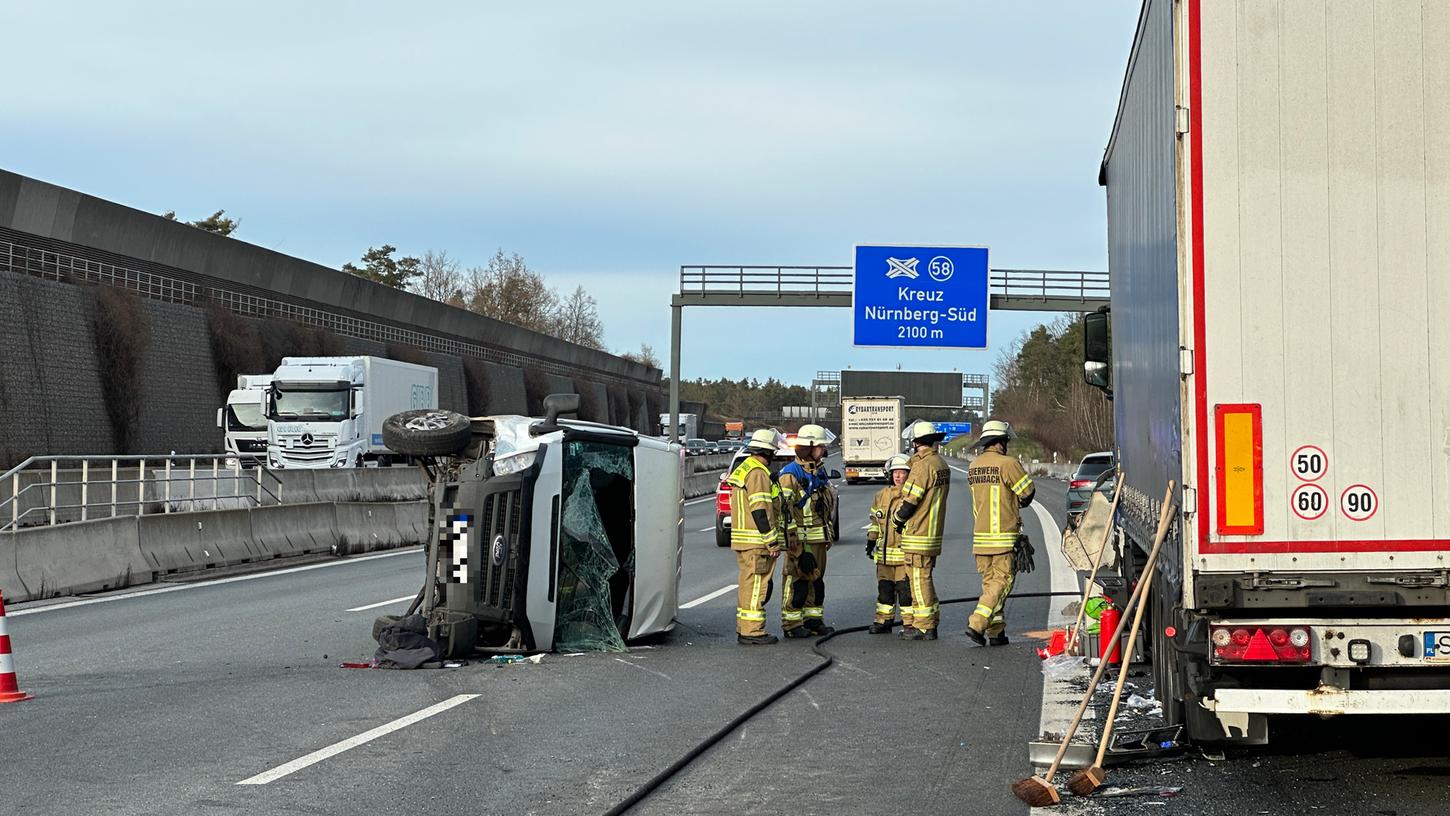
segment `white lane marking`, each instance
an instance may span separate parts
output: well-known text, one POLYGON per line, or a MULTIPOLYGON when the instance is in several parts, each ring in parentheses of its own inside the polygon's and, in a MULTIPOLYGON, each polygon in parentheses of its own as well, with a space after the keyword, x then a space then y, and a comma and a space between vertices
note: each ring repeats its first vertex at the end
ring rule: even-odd
POLYGON ((737 589, 739 584, 730 584, 699 598, 680 605, 680 609, 689 609, 703 604, 737 589))
MULTIPOLYGON (((1050 589, 1054 592, 1081 592, 1081 587, 1076 572, 1061 551, 1062 531, 1048 510, 1038 501, 1029 506, 1037 515, 1044 537, 1043 545, 1047 549, 1050 565, 1050 589)), ((1050 599, 1047 625, 1051 628, 1056 628, 1068 622, 1068 617, 1060 611, 1069 599, 1065 597, 1050 599)))
POLYGON ((415 593, 410 595, 366 605, 347 609, 346 612, 355 612, 368 610, 390 605, 414 599, 417 595, 415 593))
POLYGON ((264 785, 329 758, 479 697, 481 694, 460 694, 446 700, 301 757, 262 773, 235 783, 239 785, 264 785))
POLYGON ((703 502, 716 499, 716 495, 712 493, 713 494, 689 500, 683 502, 683 506, 689 506, 703 502))
POLYGON ((712 527, 699 530, 697 532, 701 533, 714 531, 716 529, 713 525, 712 527))
POLYGON ((625 659, 616 657, 614 660, 628 666, 651 674, 667 680, 672 680, 669 676, 660 672, 646 668, 630 661, 625 659))
MULTIPOLYGON (((1039 721, 1039 734, 1060 734, 1065 732, 1080 699, 1080 692, 1072 688, 1066 680, 1052 681, 1044 672, 1042 680, 1041 711, 1039 721)), ((1038 502, 1031 505, 1039 520, 1044 537, 1053 536, 1054 540, 1044 541, 1050 563, 1050 589, 1054 592, 1080 592, 1080 586, 1077 574, 1061 551, 1062 532, 1048 511, 1038 502)), ((1049 599, 1048 626, 1051 630, 1070 624, 1070 618, 1059 610, 1071 599, 1064 596, 1049 599)), ((1053 811, 1043 808, 1032 808, 1030 812, 1034 816, 1045 815, 1053 811)))
POLYGON ((252 580, 339 566, 421 552, 421 546, 406 549, 365 556, 347 558, 329 562, 301 566, 271 571, 192 583, 173 585, 146 590, 105 597, 90 598, 27 609, 7 610, 7 616, 11 617, 43 613, 103 603, 252 580))

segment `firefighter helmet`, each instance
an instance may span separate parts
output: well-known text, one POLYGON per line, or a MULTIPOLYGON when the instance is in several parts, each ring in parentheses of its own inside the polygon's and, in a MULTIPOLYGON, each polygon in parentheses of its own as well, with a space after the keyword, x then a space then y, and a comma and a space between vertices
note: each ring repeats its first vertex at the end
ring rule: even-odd
POLYGON ((750 438, 746 445, 747 450, 771 455, 779 449, 779 433, 772 429, 761 429, 752 433, 750 438))
POLYGON ((914 444, 928 444, 938 442, 946 435, 939 431, 933 423, 924 420, 913 423, 910 427, 908 433, 909 437, 914 444))
POLYGON ((807 424, 802 426, 794 436, 793 447, 826 447, 830 441, 826 431, 822 426, 814 424, 807 424))
POLYGON ((1001 441, 1006 442, 1015 439, 1015 433, 1007 421, 997 420, 988 420, 983 424, 979 438, 976 445, 982 447, 1001 441))
POLYGON ((888 461, 886 467, 887 472, 898 470, 904 470, 909 471, 911 468, 910 457, 904 454, 898 454, 891 457, 888 461))

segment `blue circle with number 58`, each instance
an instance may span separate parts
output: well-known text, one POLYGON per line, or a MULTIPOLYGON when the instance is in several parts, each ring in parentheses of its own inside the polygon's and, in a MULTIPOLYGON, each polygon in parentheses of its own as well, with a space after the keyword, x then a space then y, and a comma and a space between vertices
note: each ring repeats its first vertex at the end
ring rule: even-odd
POLYGON ((932 279, 943 284, 951 278, 954 271, 954 266, 951 260, 944 256, 937 256, 930 261, 928 267, 929 274, 932 279))

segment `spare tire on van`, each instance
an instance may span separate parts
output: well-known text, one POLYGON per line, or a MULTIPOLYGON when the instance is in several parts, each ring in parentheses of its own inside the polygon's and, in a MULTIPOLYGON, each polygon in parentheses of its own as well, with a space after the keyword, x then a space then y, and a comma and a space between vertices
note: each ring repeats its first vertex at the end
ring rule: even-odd
POLYGON ((394 452, 408 456, 451 456, 462 452, 467 446, 471 437, 471 427, 469 418, 455 412, 439 409, 421 409, 407 411, 392 415, 385 420, 382 427, 384 444, 394 452))

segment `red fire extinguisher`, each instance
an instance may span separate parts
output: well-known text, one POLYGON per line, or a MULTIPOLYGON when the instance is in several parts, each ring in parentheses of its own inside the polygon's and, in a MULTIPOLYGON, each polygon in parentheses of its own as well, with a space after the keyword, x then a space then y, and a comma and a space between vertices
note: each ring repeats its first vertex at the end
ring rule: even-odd
POLYGON ((1100 647, 1100 657, 1102 661, 1110 665, 1117 664, 1121 660, 1119 644, 1120 640, 1117 630, 1121 619, 1121 612, 1117 607, 1110 605, 1103 609, 1099 617, 1100 647))

